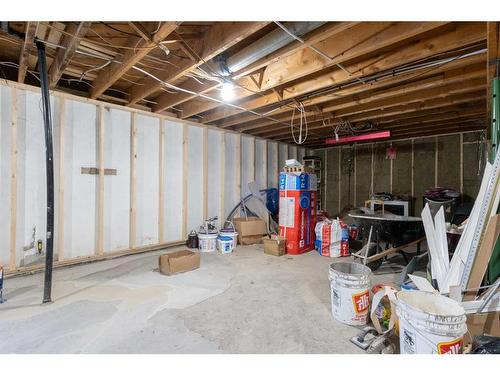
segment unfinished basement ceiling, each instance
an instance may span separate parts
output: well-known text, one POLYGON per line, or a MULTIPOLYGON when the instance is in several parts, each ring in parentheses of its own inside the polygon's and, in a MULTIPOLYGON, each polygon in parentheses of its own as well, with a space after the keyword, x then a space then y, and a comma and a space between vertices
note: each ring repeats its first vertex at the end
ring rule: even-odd
POLYGON ((53 88, 74 94, 142 109, 293 144, 290 123, 295 110, 294 127, 298 126, 297 106, 304 105, 309 128, 305 147, 321 147, 336 129, 339 134, 360 134, 377 130, 391 130, 393 138, 415 137, 486 129, 486 22, 287 22, 280 24, 301 38, 303 43, 288 35, 276 22, 4 22, 0 35, 0 73, 2 78, 39 86, 35 38, 45 42, 48 58, 50 80, 53 88), (234 99, 225 104, 221 92, 222 82, 231 82, 234 88, 234 99))

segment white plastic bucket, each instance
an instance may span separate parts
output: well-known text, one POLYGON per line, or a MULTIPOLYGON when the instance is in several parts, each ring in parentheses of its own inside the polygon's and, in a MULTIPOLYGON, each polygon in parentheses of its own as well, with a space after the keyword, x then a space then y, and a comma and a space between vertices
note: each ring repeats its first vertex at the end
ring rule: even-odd
POLYGON ((216 248, 217 233, 198 233, 199 245, 199 250, 202 252, 213 252, 217 249, 216 248))
POLYGON ((349 325, 358 326, 366 324, 369 312, 369 294, 371 270, 362 264, 350 262, 337 262, 330 264, 329 275, 331 294, 332 315, 336 320, 349 325))
POLYGON ((227 254, 232 252, 234 247, 234 242, 232 237, 224 235, 219 235, 217 238, 217 247, 219 251, 223 254, 227 254))
POLYGON ((400 350, 402 354, 460 354, 463 346, 463 337, 467 330, 465 311, 459 303, 447 297, 428 292, 418 291, 399 291, 397 295, 396 311, 399 321, 400 350))
POLYGON ((235 228, 233 222, 229 220, 225 222, 224 226, 225 227, 220 230, 220 235, 225 236, 231 237, 231 238, 233 242, 233 249, 236 248, 237 244, 238 233, 235 228), (225 225, 228 224, 230 225, 225 225))

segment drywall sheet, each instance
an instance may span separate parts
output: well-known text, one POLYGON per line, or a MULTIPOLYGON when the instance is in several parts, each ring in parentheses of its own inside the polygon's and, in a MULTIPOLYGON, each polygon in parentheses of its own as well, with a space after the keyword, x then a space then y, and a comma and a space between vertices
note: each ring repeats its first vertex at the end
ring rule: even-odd
POLYGON ((412 165, 411 161, 412 157, 412 147, 411 140, 405 140, 392 143, 396 150, 396 157, 393 161, 392 191, 395 194, 406 194, 411 195, 412 189, 412 165))
POLYGON ((203 128, 195 126, 188 126, 188 164, 187 179, 188 185, 187 218, 187 231, 196 230, 202 225, 205 218, 203 216, 203 207, 204 203, 203 196, 204 187, 203 180, 203 157, 204 151, 203 132, 204 132, 203 128))
POLYGON ((458 191, 460 190, 460 134, 454 134, 456 135, 442 136, 438 137, 438 163, 437 180, 438 186, 452 188, 458 191))
POLYGON ((327 192, 323 191, 324 201, 323 207, 326 207, 326 211, 332 215, 337 215, 340 209, 339 206, 339 186, 340 170, 339 166, 340 154, 340 147, 336 148, 331 148, 324 150, 324 155, 322 155, 320 151, 319 156, 327 160, 326 177, 327 178, 326 191, 327 192))
POLYGON ((357 145, 356 148, 356 199, 355 207, 364 206, 364 200, 370 199, 371 193, 371 157, 372 155, 371 151, 372 149, 371 145, 357 145))
POLYGON ((374 189, 374 193, 390 192, 390 160, 386 158, 387 147, 391 144, 383 142, 384 143, 375 143, 373 146, 373 157, 374 161, 373 166, 374 171, 373 172, 374 179, 373 183, 374 189))
POLYGON ((248 187, 248 183, 255 181, 255 149, 254 145, 255 139, 254 137, 250 137, 242 136, 241 139, 241 186, 242 196, 250 195, 250 191, 248 187))
POLYGON ((293 145, 289 145, 288 147, 289 153, 288 158, 291 159, 298 159, 298 157, 297 146, 293 145))
POLYGON ((415 204, 415 208, 414 212, 416 216, 420 216, 421 211, 423 207, 422 198, 425 191, 427 189, 434 186, 435 178, 435 138, 414 139, 414 184, 415 204))
POLYGON ((278 165, 279 171, 281 171, 285 165, 285 162, 288 158, 288 146, 287 144, 279 143, 278 146, 279 157, 278 161, 278 165))
POLYGON ((0 264, 8 265, 10 260, 10 248, 11 238, 10 234, 11 226, 11 177, 12 173, 11 164, 11 158, 12 128, 11 124, 12 104, 12 88, 5 86, 0 86, 0 177, 0 237, 1 241, 0 250, 0 264))
POLYGON ((96 220, 97 204, 96 200, 97 182, 98 175, 82 174, 81 167, 97 167, 97 150, 96 146, 97 134, 97 110, 95 105, 70 100, 66 100, 65 146, 64 176, 64 250, 65 258, 71 258, 94 255, 96 247, 96 220))
POLYGON ((172 241, 182 240, 182 222, 183 212, 182 213, 183 195, 183 125, 172 121, 164 121, 165 132, 164 145, 164 208, 164 238, 165 242, 172 241))
POLYGON ((267 151, 267 176, 268 186, 276 188, 278 187, 279 170, 278 163, 278 143, 274 142, 268 142, 267 151))
POLYGON ((255 179, 260 189, 267 188, 267 141, 262 139, 255 139, 255 179))
POLYGON ((240 200, 239 187, 240 181, 238 180, 239 176, 237 168, 239 169, 237 152, 238 150, 238 135, 231 133, 225 133, 225 175, 224 200, 225 216, 226 218, 233 208, 240 200))
POLYGON ((158 243, 159 185, 159 119, 138 114, 135 121, 136 133, 136 190, 136 247, 158 243))
MULTIPOLYGON (((207 134, 208 156, 207 164, 208 168, 207 205, 207 215, 209 217, 220 216, 221 201, 222 181, 222 167, 221 162, 223 150, 221 150, 221 146, 223 133, 219 131, 209 129, 207 134)), ((223 218, 219 217, 219 224, 223 224, 223 218)))
POLYGON ((104 109, 104 169, 116 169, 116 175, 104 175, 104 242, 103 246, 105 252, 110 252, 129 248, 129 238, 130 222, 129 218, 130 206, 130 149, 131 113, 127 111, 112 109, 104 109))

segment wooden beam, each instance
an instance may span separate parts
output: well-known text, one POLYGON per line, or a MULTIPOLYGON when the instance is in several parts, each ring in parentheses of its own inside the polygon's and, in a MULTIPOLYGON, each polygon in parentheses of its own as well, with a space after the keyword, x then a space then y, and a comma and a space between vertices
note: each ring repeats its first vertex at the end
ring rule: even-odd
POLYGON ((28 63, 29 57, 32 51, 36 49, 34 41, 38 26, 39 22, 28 21, 26 24, 25 38, 24 41, 19 59, 18 76, 18 82, 23 83, 25 79, 28 68, 28 63))
POLYGON ((61 47, 58 47, 55 58, 52 63, 49 69, 49 83, 51 88, 54 88, 65 70, 79 45, 80 41, 86 34, 91 25, 91 22, 79 22, 78 24, 72 23, 67 27, 66 32, 69 34, 65 34, 61 43, 61 47))
MULTIPOLYGON (((216 24, 209 29, 204 37, 191 47, 194 53, 200 57, 195 63, 191 60, 181 59, 173 57, 171 62, 178 67, 170 69, 158 77, 165 82, 172 82, 234 45, 248 36, 254 33, 270 22, 222 22, 216 24)), ((141 81, 141 85, 134 85, 129 92, 130 96, 130 100, 129 104, 133 104, 157 91, 162 87, 161 83, 147 76, 141 81)), ((158 103, 155 108, 155 113, 167 107, 160 108, 162 102, 158 103)))
POLYGON ((93 87, 90 91, 90 96, 93 100, 102 94, 118 80, 137 63, 156 47, 163 40, 179 26, 180 22, 164 22, 158 30, 152 37, 150 42, 143 40, 138 41, 137 38, 130 38, 127 44, 127 47, 132 48, 126 50, 122 57, 118 57, 119 63, 112 63, 105 68, 101 70, 97 77, 93 83, 93 87))
MULTIPOLYGON (((457 24, 454 29, 440 35, 423 39, 417 43, 409 43, 403 46, 397 46, 381 55, 374 55, 374 50, 370 56, 364 60, 345 65, 346 69, 354 73, 350 75, 341 69, 335 69, 309 79, 304 75, 303 81, 284 88, 284 99, 296 98, 327 87, 336 86, 383 71, 390 71, 403 64, 434 56, 439 53, 447 52, 464 46, 483 41, 485 36, 484 24, 478 23, 457 24)), ((282 100, 273 92, 268 92, 263 95, 253 96, 239 104, 246 109, 254 110, 278 103, 282 100)), ((221 107, 212 111, 201 120, 205 123, 209 123, 241 113, 238 109, 221 107)), ((184 119, 189 113, 182 106, 184 119)), ((276 73, 281 76, 288 76, 286 72, 276 73)), ((254 95, 250 92, 247 96, 254 95)), ((305 64, 303 61, 297 64, 305 64)))
MULTIPOLYGON (((234 79, 241 78, 241 81, 247 81, 243 77, 251 73, 263 68, 270 63, 303 49, 312 44, 317 43, 327 38, 337 34, 358 24, 358 22, 332 22, 309 33, 305 39, 305 44, 295 41, 264 57, 235 73, 232 77, 234 79)), ((158 112, 162 110, 185 102, 195 97, 190 94, 180 92, 176 94, 163 94, 157 98, 157 104, 153 107, 153 111, 158 112)), ((203 94, 205 94, 220 86, 219 82, 207 82, 202 85, 193 81, 189 81, 180 86, 187 90, 203 94)))

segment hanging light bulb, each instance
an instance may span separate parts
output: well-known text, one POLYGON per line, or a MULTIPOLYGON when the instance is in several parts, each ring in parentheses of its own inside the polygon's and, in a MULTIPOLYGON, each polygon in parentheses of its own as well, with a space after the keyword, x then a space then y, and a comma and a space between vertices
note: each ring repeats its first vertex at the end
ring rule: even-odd
POLYGON ((234 99, 234 85, 228 82, 224 82, 222 85, 221 90, 221 96, 223 100, 228 102, 234 99))

